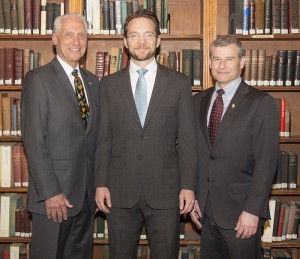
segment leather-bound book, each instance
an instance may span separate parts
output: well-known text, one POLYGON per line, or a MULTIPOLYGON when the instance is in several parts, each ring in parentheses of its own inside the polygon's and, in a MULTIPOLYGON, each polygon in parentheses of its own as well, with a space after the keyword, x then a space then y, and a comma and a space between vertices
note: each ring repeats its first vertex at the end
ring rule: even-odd
POLYGON ((288 18, 289 26, 288 24, 289 29, 289 33, 292 34, 299 34, 299 28, 300 24, 299 17, 300 17, 299 10, 300 5, 299 0, 289 0, 289 4, 288 11, 289 9, 288 15, 289 13, 289 20, 288 18))
POLYGON ((32 4, 32 0, 24 0, 24 10, 25 26, 25 34, 32 34, 32 13, 33 9, 32 4))
POLYGON ((41 0, 32 0, 32 33, 35 34, 40 34, 41 20, 41 0))
POLYGON ((18 9, 17 1, 18 0, 11 0, 11 30, 12 34, 18 34, 18 14, 17 7, 18 9))

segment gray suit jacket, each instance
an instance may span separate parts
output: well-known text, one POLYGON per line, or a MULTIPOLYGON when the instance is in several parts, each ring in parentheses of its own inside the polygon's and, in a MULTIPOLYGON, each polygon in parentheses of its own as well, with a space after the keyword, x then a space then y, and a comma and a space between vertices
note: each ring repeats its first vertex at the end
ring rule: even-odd
POLYGON ((100 113, 100 131, 99 136, 95 179, 97 187, 108 187, 111 194, 112 206, 127 208, 135 206, 139 200, 142 189, 146 200, 150 208, 165 209, 179 207, 179 192, 181 188, 195 190, 196 185, 195 181, 197 166, 197 151, 194 126, 191 87, 187 77, 175 71, 158 65, 157 74, 143 129, 140 123, 135 104, 130 81, 130 77, 128 68, 106 77, 101 80, 100 85, 101 106, 100 113), (178 137, 178 145, 176 146, 176 137, 178 137))
POLYGON ((268 199, 277 163, 279 127, 279 115, 273 98, 267 94, 248 85, 242 81, 226 111, 220 124, 213 148, 210 143, 207 126, 207 115, 209 106, 214 88, 210 88, 194 96, 194 106, 199 157, 198 179, 197 186, 197 198, 200 204, 201 211, 204 212, 208 191, 210 196, 212 212, 215 220, 218 225, 224 228, 233 229, 237 222, 240 213, 244 210, 259 217, 264 219, 269 218, 268 199))
POLYGON ((28 208, 33 212, 41 214, 46 214, 45 206, 43 201, 60 193, 64 193, 74 207, 68 210, 68 215, 73 216, 77 214, 82 207, 87 187, 89 198, 91 211, 95 212, 95 205, 94 198, 95 194, 93 170, 94 170, 94 158, 99 126, 99 109, 100 105, 99 88, 99 82, 96 76, 81 68, 81 74, 84 81, 86 91, 89 100, 90 116, 87 129, 85 130, 82 124, 79 106, 74 91, 68 78, 62 67, 55 57, 50 63, 37 69, 27 73, 23 87, 21 101, 21 118, 22 136, 28 159, 30 171, 28 197, 28 208))

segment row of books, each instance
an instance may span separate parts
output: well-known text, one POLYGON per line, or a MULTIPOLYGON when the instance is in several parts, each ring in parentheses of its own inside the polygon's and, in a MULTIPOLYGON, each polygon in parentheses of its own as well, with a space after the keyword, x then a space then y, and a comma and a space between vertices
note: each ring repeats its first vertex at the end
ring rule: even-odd
POLYGON ((2 259, 25 259, 29 258, 29 252, 28 245, 23 243, 12 243, 10 244, 0 244, 0 254, 2 259))
POLYGON ((1 211, 0 216, 0 237, 31 237, 32 219, 32 214, 28 210, 25 204, 26 200, 26 194, 16 193, 2 193, 0 196, 0 200, 1 204, 0 207, 1 211))
POLYGON ((262 259, 299 259, 298 255, 300 256, 299 252, 297 248, 289 248, 283 251, 277 250, 279 249, 274 249, 270 247, 262 247, 262 259))
POLYGON ((278 111, 280 124, 279 129, 279 136, 282 138, 291 136, 291 122, 292 118, 291 113, 290 103, 286 101, 286 98, 274 98, 278 111))
POLYGON ((203 84, 203 50, 197 49, 183 49, 180 51, 171 51, 167 54, 162 52, 161 51, 157 57, 158 64, 159 63, 170 68, 183 73, 189 77, 192 86, 199 86, 203 84))
POLYGON ((155 12, 158 18, 160 25, 160 32, 164 34, 169 33, 168 24, 169 17, 168 10, 168 0, 144 0, 146 1, 132 0, 87 0, 85 8, 85 15, 87 20, 88 26, 88 34, 122 34, 126 17, 131 14, 138 10, 145 9, 155 12))
POLYGON ((229 34, 241 34, 245 35, 262 34, 299 34, 300 26, 299 22, 300 18, 299 0, 235 0, 233 1, 229 1, 229 34))
POLYGON ((4 93, 0 93, 0 136, 21 136, 20 115, 21 110, 20 103, 20 99, 16 97, 10 96, 9 97, 8 93, 2 92, 4 93))
POLYGON ((39 67, 40 63, 40 53, 34 51, 30 49, 6 48, 0 48, 0 85, 22 85, 24 77, 28 71, 33 69, 39 67))
POLYGON ((70 0, 59 1, 35 0, 31 1, 23 0, 4 0, 0 2, 0 33, 11 34, 52 34, 54 21, 56 17, 67 13, 79 13, 85 15, 87 21, 89 34, 122 34, 125 20, 127 16, 140 9, 148 9, 156 13, 160 23, 160 29, 161 33, 168 33, 168 0, 147 0, 143 1, 133 0, 78 0, 74 1, 70 0))
MULTIPOLYGON (((203 51, 199 49, 183 49, 180 51, 169 51, 168 54, 161 52, 157 55, 157 62, 165 66, 185 74, 188 76, 191 82, 191 85, 198 86, 203 83, 203 51)), ((114 73, 128 65, 129 56, 125 48, 112 47, 110 52, 106 51, 96 51, 96 64, 95 73, 97 77, 101 80, 105 76, 114 73)))
POLYGON ((253 86, 300 86, 300 50, 278 50, 276 54, 270 55, 266 55, 266 50, 262 49, 246 49, 245 52, 245 65, 243 73, 243 78, 245 82, 253 86))
POLYGON ((298 154, 294 152, 287 152, 280 150, 278 152, 278 162, 276 172, 272 186, 272 189, 296 189, 297 187, 298 162, 298 154))
POLYGON ((23 145, 20 143, 8 143, 0 142, 0 187, 28 187, 28 173, 29 175, 28 163, 23 145))
POLYGON ((277 196, 271 196, 269 202, 269 207, 270 211, 271 219, 266 221, 264 226, 263 233, 261 238, 263 242, 270 242, 290 240, 296 240, 299 235, 298 230, 300 219, 300 202, 296 201, 284 202, 280 200, 277 196))

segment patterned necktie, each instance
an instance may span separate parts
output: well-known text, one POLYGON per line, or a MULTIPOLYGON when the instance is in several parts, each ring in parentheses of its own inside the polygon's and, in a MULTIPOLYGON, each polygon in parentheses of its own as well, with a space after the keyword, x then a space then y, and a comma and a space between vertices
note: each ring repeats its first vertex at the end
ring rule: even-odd
POLYGON ((210 116, 208 128, 209 136, 211 143, 212 147, 213 146, 215 139, 218 127, 219 127, 222 116, 223 110, 223 102, 222 95, 225 93, 223 89, 219 89, 217 92, 218 95, 213 104, 210 116))
POLYGON ((78 73, 77 69, 74 69, 72 72, 73 77, 74 75, 74 83, 76 95, 79 105, 81 113, 82 122, 84 127, 87 128, 87 126, 89 115, 89 107, 86 98, 83 86, 83 84, 79 76, 78 77, 78 73))
POLYGON ((134 97, 137 110, 140 120, 142 126, 144 126, 145 119, 147 111, 147 85, 144 76, 148 71, 147 69, 143 69, 143 68, 136 71, 139 73, 139 74, 134 97))

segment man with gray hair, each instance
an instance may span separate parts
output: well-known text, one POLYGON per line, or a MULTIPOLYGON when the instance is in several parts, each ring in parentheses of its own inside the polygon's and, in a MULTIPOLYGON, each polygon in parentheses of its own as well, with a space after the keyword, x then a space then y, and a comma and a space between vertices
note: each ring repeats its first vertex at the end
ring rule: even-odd
POLYGON ((270 217, 268 202, 272 181, 274 177, 277 161, 279 117, 274 99, 266 93, 246 84, 240 76, 245 62, 241 41, 228 36, 215 39, 210 46, 210 60, 209 64, 212 75, 216 82, 214 86, 194 96, 194 116, 196 127, 199 161, 196 195, 196 199, 193 210, 190 214, 195 224, 201 229, 201 259, 259 259, 261 251, 260 247, 261 231, 264 221, 270 217))
POLYGON ((28 209, 33 213, 32 226, 32 238, 30 248, 30 259, 61 259, 65 258, 80 259, 91 259, 92 249, 93 216, 96 208, 94 199, 95 193, 93 175, 94 165, 94 157, 99 126, 99 82, 96 76, 79 66, 79 61, 86 51, 87 43, 87 30, 86 22, 83 16, 76 14, 69 14, 55 18, 52 41, 55 46, 57 55, 51 62, 45 65, 27 73, 22 91, 21 122, 23 141, 26 151, 30 170, 28 194, 28 209))

